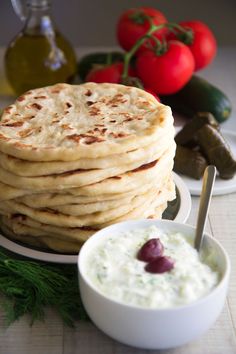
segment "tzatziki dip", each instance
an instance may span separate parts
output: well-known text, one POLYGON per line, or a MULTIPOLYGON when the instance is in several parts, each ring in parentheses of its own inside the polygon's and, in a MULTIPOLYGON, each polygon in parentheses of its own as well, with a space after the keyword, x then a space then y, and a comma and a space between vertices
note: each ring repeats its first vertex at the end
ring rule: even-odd
POLYGON ((205 252, 204 256, 200 258, 199 254, 194 248, 190 240, 181 233, 177 232, 165 232, 153 225, 146 228, 136 229, 109 236, 102 239, 102 237, 96 245, 90 249, 86 258, 85 271, 87 277, 91 283, 100 293, 109 298, 126 304, 146 308, 172 308, 190 303, 208 294, 219 282, 220 276, 214 264, 214 254, 205 252), (152 273, 145 270, 147 263, 138 259, 137 255, 141 247, 149 240, 154 238, 158 238, 163 246, 165 256, 172 260, 174 264, 172 269, 159 274, 152 273))

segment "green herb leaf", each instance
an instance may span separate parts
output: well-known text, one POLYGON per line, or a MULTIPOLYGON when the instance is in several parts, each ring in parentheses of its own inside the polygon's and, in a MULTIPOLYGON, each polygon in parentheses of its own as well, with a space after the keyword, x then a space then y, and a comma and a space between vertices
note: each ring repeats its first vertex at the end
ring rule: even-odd
POLYGON ((44 311, 45 307, 50 306, 56 309, 65 323, 70 326, 73 326, 76 319, 88 320, 88 317, 81 303, 78 286, 77 268, 73 265, 49 265, 46 263, 39 263, 32 261, 17 259, 0 249, 0 293, 4 298, 2 305, 6 315, 6 321, 8 325, 26 314, 31 314, 31 324, 36 320, 42 320, 44 317, 44 311))

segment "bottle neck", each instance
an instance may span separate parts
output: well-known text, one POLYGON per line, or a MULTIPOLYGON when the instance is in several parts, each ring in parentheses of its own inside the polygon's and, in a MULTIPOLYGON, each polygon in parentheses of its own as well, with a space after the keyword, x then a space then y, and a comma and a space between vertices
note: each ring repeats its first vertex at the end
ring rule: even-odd
POLYGON ((29 0, 27 4, 28 12, 27 18, 25 23, 24 32, 30 35, 45 35, 54 30, 54 25, 51 16, 51 5, 50 1, 46 0, 29 0))

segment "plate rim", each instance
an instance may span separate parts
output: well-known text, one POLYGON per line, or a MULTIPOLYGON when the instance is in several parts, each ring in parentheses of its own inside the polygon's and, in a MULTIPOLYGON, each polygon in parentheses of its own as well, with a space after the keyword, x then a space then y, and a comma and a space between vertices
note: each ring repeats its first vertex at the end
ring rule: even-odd
MULTIPOLYGON (((52 263, 63 264, 77 264, 78 255, 71 255, 51 253, 45 251, 41 251, 33 249, 26 245, 21 245, 9 239, 0 233, 0 245, 6 249, 21 256, 35 260, 52 263)), ((191 201, 191 196, 188 188, 186 184, 181 177, 172 171, 175 184, 179 192, 180 200, 180 207, 174 221, 184 223, 186 222, 189 216, 191 209, 192 204, 191 201)))
MULTIPOLYGON (((236 192, 236 174, 232 179, 228 180, 221 180, 220 181, 227 183, 227 181, 230 183, 228 185, 220 186, 218 185, 219 181, 216 179, 215 181, 212 195, 214 196, 221 195, 225 195, 230 194, 236 192)), ((179 175, 185 183, 187 186, 189 191, 192 196, 200 196, 202 187, 202 179, 198 180, 195 180, 181 174, 179 174, 179 175), (199 183, 199 187, 191 186, 189 180, 196 183, 196 184, 199 183)), ((227 139, 227 136, 234 138, 236 142, 236 132, 225 129, 220 129, 221 134, 227 139)), ((177 126, 175 127, 176 133, 183 127, 181 126, 177 126)), ((236 149, 236 145, 235 143, 235 147, 236 149)))
POLYGON ((173 221, 181 223, 185 223, 187 220, 190 214, 192 205, 191 195, 189 190, 186 184, 180 176, 174 172, 172 172, 173 174, 175 184, 178 189, 180 197, 180 204, 181 206, 174 220, 173 221))

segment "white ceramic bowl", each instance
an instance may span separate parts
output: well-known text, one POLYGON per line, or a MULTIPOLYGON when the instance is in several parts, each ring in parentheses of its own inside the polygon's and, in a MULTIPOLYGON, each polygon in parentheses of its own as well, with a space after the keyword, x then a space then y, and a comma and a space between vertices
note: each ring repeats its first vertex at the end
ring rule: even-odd
POLYGON ((82 301, 87 312, 91 319, 97 327, 111 337, 125 344, 141 348, 150 349, 161 349, 174 347, 182 345, 200 336, 211 327, 219 315, 224 305, 227 292, 230 270, 230 265, 229 258, 221 245, 208 234, 205 235, 203 247, 212 247, 216 253, 218 268, 222 276, 220 281, 216 287, 206 296, 190 304, 178 307, 163 309, 150 309, 127 305, 109 298, 103 295, 97 290, 86 276, 85 269, 85 260, 89 250, 97 245, 100 239, 106 237, 117 234, 123 231, 139 228, 144 228, 153 225, 165 231, 180 232, 184 234, 194 236, 195 228, 189 225, 177 223, 172 221, 162 220, 149 220, 128 221, 110 226, 101 230, 95 234, 85 243, 80 252, 78 260, 80 290, 82 301))

